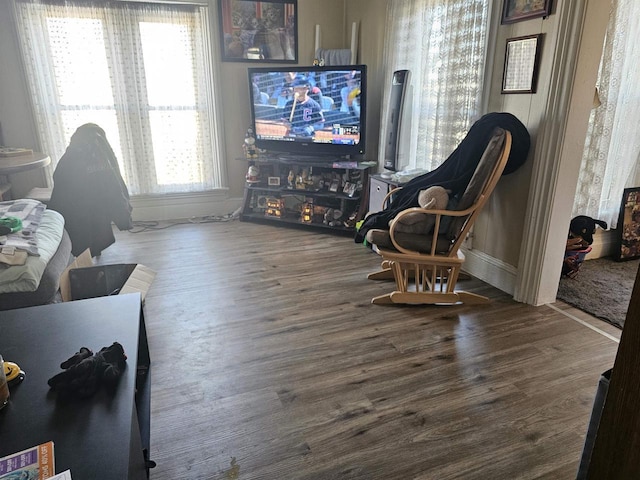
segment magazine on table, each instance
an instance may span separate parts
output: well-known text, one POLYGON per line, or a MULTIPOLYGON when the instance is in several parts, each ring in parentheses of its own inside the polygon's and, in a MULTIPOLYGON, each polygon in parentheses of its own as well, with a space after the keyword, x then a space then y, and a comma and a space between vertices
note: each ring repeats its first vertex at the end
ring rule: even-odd
POLYGON ((0 480, 8 480, 21 479, 35 480, 50 479, 55 475, 54 446, 53 442, 50 441, 22 451, 0 458, 0 480))

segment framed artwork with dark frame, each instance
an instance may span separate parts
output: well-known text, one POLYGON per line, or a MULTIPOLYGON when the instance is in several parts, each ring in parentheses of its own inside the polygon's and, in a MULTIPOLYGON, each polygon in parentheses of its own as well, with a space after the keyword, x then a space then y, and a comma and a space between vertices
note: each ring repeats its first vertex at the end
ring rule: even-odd
POLYGON ((541 17, 546 17, 551 14, 552 0, 504 0, 501 24, 508 24, 531 19, 541 17))
POLYGON ((502 87, 501 93, 505 94, 526 93, 536 93, 538 70, 539 66, 542 34, 536 34, 507 39, 504 67, 502 87))
POLYGON ((617 259, 618 261, 640 258, 640 187, 624 188, 618 220, 619 242, 620 247, 618 253, 617 259))
POLYGON ((260 62, 297 63, 298 57, 297 8, 297 0, 269 0, 257 1, 235 0, 219 0, 220 37, 222 57, 222 61, 245 62, 260 62))

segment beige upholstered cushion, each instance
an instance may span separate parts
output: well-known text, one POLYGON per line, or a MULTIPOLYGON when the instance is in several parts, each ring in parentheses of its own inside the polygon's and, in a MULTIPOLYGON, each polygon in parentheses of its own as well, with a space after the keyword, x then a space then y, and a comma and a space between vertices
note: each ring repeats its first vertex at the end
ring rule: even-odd
MULTIPOLYGON (((474 173, 458 203, 456 210, 464 210, 470 207, 477 201, 497 163, 500 159, 506 135, 505 131, 497 127, 495 132, 488 144, 478 164, 474 173)), ((454 217, 450 225, 447 237, 451 239, 456 238, 463 227, 467 217, 454 217)))
MULTIPOLYGON (((421 234, 397 232, 395 235, 396 240, 400 246, 409 250, 425 253, 430 253, 434 236, 430 234, 421 234)), ((367 232, 366 237, 367 242, 382 248, 396 250, 392 242, 389 230, 376 229, 372 229, 367 232)), ((436 253, 444 254, 448 252, 452 243, 443 236, 439 236, 436 247, 436 253)))
MULTIPOLYGON (((431 215, 418 212, 415 212, 404 215, 396 221, 395 231, 398 232, 420 234, 428 234, 432 232, 436 219, 435 215, 431 215)), ((419 192, 418 202, 421 207, 427 209, 446 209, 449 199, 448 193, 443 187, 437 186, 433 186, 419 192)), ((389 222, 390 227, 394 219, 389 222)))

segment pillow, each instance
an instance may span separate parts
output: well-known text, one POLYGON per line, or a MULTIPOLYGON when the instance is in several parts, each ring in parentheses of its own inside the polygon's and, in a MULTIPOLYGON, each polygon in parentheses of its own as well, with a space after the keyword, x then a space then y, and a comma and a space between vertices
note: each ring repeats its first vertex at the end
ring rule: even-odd
MULTIPOLYGON (((396 221, 395 232, 402 233, 425 234, 431 233, 435 224, 435 215, 432 215, 419 212, 412 212, 404 216, 396 221)), ((419 192, 418 198, 418 202, 421 207, 427 209, 440 210, 446 208, 449 201, 449 196, 447 190, 440 186, 433 186, 419 192)), ((394 220, 389 221, 390 226, 394 220)))

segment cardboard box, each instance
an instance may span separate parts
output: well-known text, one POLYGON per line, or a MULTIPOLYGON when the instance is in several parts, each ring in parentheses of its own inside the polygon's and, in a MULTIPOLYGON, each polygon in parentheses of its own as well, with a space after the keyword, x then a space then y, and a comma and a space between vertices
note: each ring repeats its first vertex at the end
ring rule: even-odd
POLYGON ((63 301, 69 301, 115 294, 140 293, 143 302, 156 274, 152 269, 140 264, 128 264, 94 265, 89 250, 85 250, 62 274, 60 280, 60 290, 63 301))

